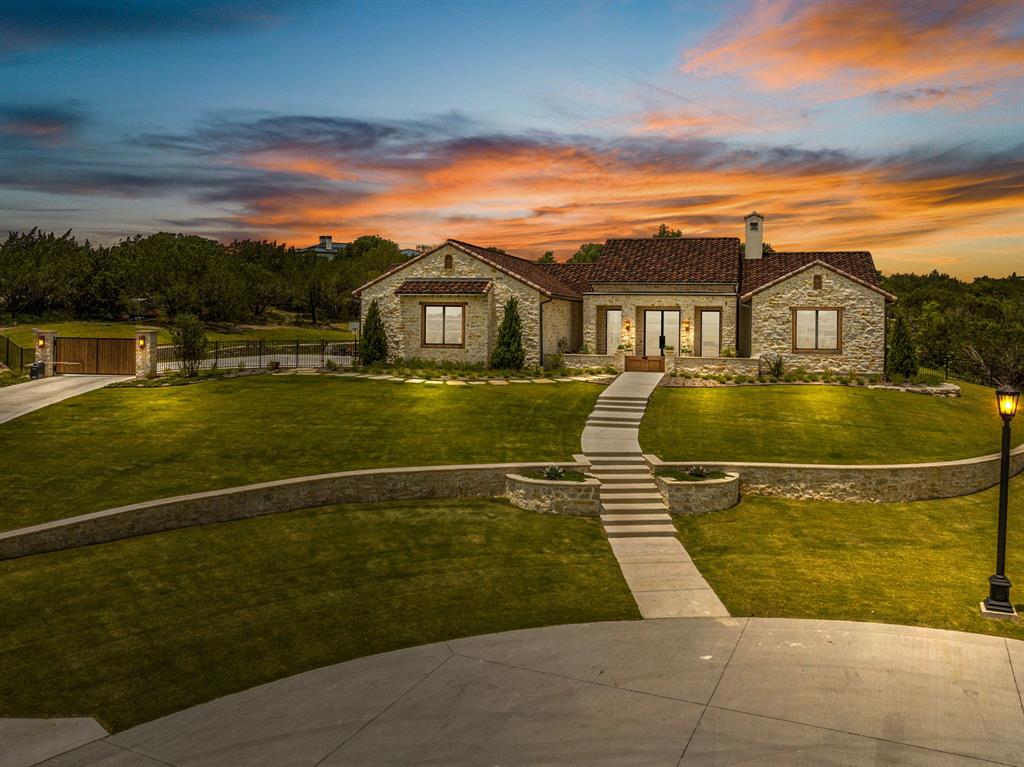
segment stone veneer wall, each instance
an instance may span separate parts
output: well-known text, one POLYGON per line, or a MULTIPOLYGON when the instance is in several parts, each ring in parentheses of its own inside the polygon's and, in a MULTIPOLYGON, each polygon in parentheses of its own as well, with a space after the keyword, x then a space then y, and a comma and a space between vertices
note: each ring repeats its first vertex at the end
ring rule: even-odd
MULTIPOLYGON (((366 313, 373 299, 378 300, 382 318, 388 337, 391 358, 413 357, 477 362, 486 363, 508 298, 514 295, 519 299, 519 309, 523 322, 524 345, 527 365, 540 365, 539 335, 540 297, 539 292, 449 244, 424 258, 415 259, 405 267, 390 274, 364 291, 361 296, 361 320, 365 322, 366 313), (403 312, 403 305, 415 304, 418 312, 419 301, 428 299, 418 296, 396 296, 394 292, 406 279, 427 278, 471 278, 492 280, 492 286, 485 298, 489 313, 486 348, 476 342, 471 359, 469 349, 425 349, 420 346, 420 319, 417 313, 414 318, 403 312), (452 269, 444 269, 445 254, 452 254, 452 269)), ((446 295, 441 303, 459 303, 470 298, 481 300, 480 296, 471 297, 446 295)), ((478 340, 484 335, 480 327, 471 330, 478 340)), ((470 319, 467 315, 466 333, 471 334, 470 319)))
MULTIPOLYGON (((597 350, 598 314, 598 307, 621 307, 623 322, 628 319, 634 327, 628 338, 624 329, 622 334, 623 342, 633 340, 636 355, 643 355, 644 327, 643 309, 680 310, 680 340, 672 344, 678 352, 681 344, 693 349, 696 326, 696 307, 707 308, 720 308, 722 312, 722 348, 731 347, 736 349, 736 295, 708 294, 637 293, 623 292, 605 294, 585 295, 583 307, 583 342, 592 350, 597 350), (691 329, 687 332, 682 326, 688 320, 691 329)), ((603 319, 600 323, 603 332, 603 319)))
MULTIPOLYGON (((695 464, 739 474, 741 493, 791 498, 795 499, 864 502, 897 502, 948 498, 972 494, 997 485, 999 477, 999 454, 948 462, 888 465, 832 465, 689 461, 664 463, 655 456, 647 456, 654 466, 691 466, 695 464)), ((1010 471, 1012 477, 1024 470, 1024 445, 1011 452, 1010 471)))
POLYGON ((655 476, 656 483, 669 508, 669 512, 674 515, 683 515, 700 514, 728 509, 739 503, 740 486, 738 473, 730 473, 724 478, 690 482, 677 480, 670 477, 655 476))
POLYGON ((567 342, 569 350, 574 351, 579 349, 581 342, 581 306, 581 302, 571 301, 563 299, 552 299, 541 304, 543 315, 543 342, 545 355, 558 353, 558 340, 564 337, 567 342))
POLYGON ((620 370, 624 370, 624 353, 620 353, 614 354, 606 354, 602 355, 594 354, 587 355, 581 354, 569 354, 563 355, 562 363, 565 368, 592 368, 609 366, 613 366, 620 370))
POLYGON ((712 358, 690 357, 674 357, 672 361, 672 367, 665 366, 671 373, 678 374, 683 371, 695 375, 713 375, 717 374, 744 375, 757 376, 759 368, 759 360, 748 358, 728 358, 724 357, 712 358))
POLYGON ((460 295, 398 295, 400 309, 401 345, 408 352, 403 356, 440 361, 448 361, 472 363, 486 361, 489 357, 494 330, 493 324, 494 308, 490 295, 460 295), (421 346, 422 320, 422 306, 424 304, 464 304, 464 342, 462 348, 421 346))
POLYGON ((885 297, 822 266, 814 266, 777 285, 758 293, 751 298, 752 332, 751 358, 756 358, 766 351, 775 351, 782 355, 787 369, 802 367, 814 373, 830 369, 836 372, 852 372, 870 374, 884 373, 885 323, 885 297), (792 310, 796 308, 842 308, 842 327, 841 354, 793 352, 792 310), (815 276, 822 276, 822 289, 815 290, 812 284, 815 276))
MULTIPOLYGON (((552 462, 535 462, 363 470, 302 477, 163 499, 120 507, 0 533, 0 560, 95 544, 162 531, 341 503, 426 499, 431 498, 498 497, 506 492, 506 476, 510 470, 550 466, 552 462)), ((580 471, 588 468, 574 463, 556 463, 564 468, 580 471)))
POLYGON ((513 505, 526 510, 572 516, 598 516, 600 512, 600 481, 595 478, 588 478, 580 482, 574 481, 556 481, 533 479, 515 474, 507 474, 506 479, 506 489, 505 494, 513 505))

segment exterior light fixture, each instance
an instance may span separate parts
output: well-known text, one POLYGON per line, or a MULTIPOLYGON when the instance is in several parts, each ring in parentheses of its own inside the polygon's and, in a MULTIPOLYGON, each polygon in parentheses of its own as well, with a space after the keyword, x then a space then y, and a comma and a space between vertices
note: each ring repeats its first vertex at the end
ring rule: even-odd
POLYGON ((146 348, 146 341, 145 336, 139 336, 137 340, 138 349, 142 350, 146 348))
POLYGON ((1009 464, 1011 437, 1010 423, 1017 411, 1021 392, 1009 386, 1003 386, 996 390, 997 409, 1003 421, 1000 470, 1000 484, 998 517, 996 573, 989 577, 989 596, 981 605, 982 613, 987 616, 1015 618, 1017 614, 1010 600, 1009 593, 1012 584, 1005 574, 1005 564, 1007 525, 1009 464))
POLYGON ((691 320, 687 319, 683 321, 683 327, 685 332, 689 332, 690 330, 690 321, 691 320))
POLYGON ((631 330, 632 324, 631 325, 631 320, 627 318, 624 322, 624 329, 625 329, 627 333, 631 330))
POLYGON ((37 341, 36 343, 37 347, 41 349, 45 347, 46 343, 45 336, 41 335, 37 337, 37 341))

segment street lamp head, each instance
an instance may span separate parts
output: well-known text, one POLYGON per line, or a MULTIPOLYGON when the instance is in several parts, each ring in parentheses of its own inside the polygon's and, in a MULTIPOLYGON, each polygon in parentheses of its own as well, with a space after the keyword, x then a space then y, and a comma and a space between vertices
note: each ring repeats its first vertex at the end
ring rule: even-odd
POLYGON ((1019 403, 1020 395, 1019 391, 1009 386, 1003 386, 996 390, 996 394, 998 409, 1000 415, 1004 421, 1008 422, 1013 418, 1017 411, 1019 403))

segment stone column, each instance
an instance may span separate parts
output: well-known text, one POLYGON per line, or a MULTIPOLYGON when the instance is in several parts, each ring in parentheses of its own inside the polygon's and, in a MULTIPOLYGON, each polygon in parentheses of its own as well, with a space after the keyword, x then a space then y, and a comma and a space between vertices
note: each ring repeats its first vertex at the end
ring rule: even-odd
POLYGON ((156 376, 158 372, 157 336, 158 330, 151 328, 141 328, 136 331, 135 349, 136 353, 136 378, 151 378, 156 376))
POLYGON ((57 335, 56 331, 33 328, 35 355, 35 361, 40 362, 44 364, 44 377, 52 377, 55 373, 55 343, 57 335))

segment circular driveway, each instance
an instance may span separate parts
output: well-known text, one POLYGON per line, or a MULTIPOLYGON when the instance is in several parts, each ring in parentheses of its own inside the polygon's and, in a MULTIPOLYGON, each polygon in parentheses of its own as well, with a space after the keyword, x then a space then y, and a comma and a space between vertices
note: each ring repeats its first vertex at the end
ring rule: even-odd
POLYGON ((985 763, 1024 765, 1024 642, 964 633, 874 624, 776 619, 684 618, 550 627, 456 640, 364 658, 308 672, 207 703, 105 738, 43 763, 49 766, 151 767, 157 765, 268 765, 718 765, 979 765, 985 763))

